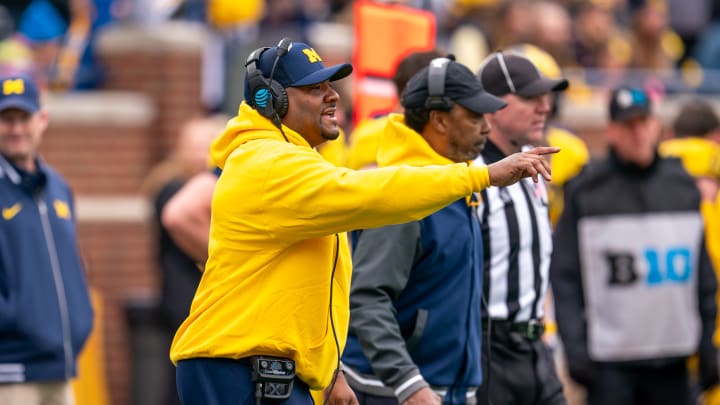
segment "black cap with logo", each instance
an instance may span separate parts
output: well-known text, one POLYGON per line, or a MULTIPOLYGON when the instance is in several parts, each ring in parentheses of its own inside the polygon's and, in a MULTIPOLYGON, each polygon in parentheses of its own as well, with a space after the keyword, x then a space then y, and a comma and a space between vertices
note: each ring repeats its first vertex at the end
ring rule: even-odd
POLYGON ((611 121, 626 121, 638 117, 648 117, 651 113, 651 108, 650 99, 647 93, 642 89, 634 87, 620 87, 613 90, 611 94, 609 105, 609 117, 611 121))
POLYGON ((568 88, 568 81, 564 79, 551 79, 542 75, 534 64, 528 58, 513 52, 496 52, 485 59, 478 74, 484 88, 489 92, 498 97, 513 93, 525 97, 533 97, 542 95, 549 92, 563 91, 568 88))

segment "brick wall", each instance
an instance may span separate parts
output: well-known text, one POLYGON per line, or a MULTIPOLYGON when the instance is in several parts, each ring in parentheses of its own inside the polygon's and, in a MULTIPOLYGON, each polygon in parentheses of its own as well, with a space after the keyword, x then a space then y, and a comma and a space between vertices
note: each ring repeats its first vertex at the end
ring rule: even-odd
POLYGON ((201 26, 182 23, 174 23, 144 29, 132 26, 118 26, 104 33, 99 40, 99 51, 102 62, 107 68, 108 80, 105 87, 110 90, 135 91, 150 96, 157 109, 157 120, 152 138, 155 152, 167 151, 173 144, 181 124, 190 117, 201 114, 203 109, 201 102, 201 72, 202 50, 206 37, 201 26))
POLYGON ((82 221, 79 227, 81 247, 89 274, 89 283, 101 292, 104 305, 104 325, 105 367, 111 404, 132 404, 131 393, 131 341, 124 308, 129 298, 140 295, 153 295, 156 284, 156 278, 151 263, 153 263, 151 229, 142 222, 108 223, 101 221, 82 221))

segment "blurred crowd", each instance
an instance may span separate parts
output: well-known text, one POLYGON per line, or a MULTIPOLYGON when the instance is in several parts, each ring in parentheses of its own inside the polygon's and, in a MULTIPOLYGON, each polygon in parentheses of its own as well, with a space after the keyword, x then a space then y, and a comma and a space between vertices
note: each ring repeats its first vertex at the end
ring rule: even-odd
MULTIPOLYGON (((437 39, 439 47, 455 53, 460 61, 474 69, 489 52, 521 43, 531 43, 547 51, 556 59, 572 82, 592 86, 611 87, 620 83, 639 85, 660 92, 694 92, 715 93, 720 91, 720 80, 715 80, 720 64, 720 0, 400 0, 394 2, 432 11, 437 17, 437 39)), ((352 0, 248 0, 242 1, 220 0, 4 0, 0 6, 0 74, 31 73, 42 87, 57 90, 103 88, 103 69, 94 55, 98 33, 112 23, 152 25, 171 20, 191 21, 206 25, 211 39, 205 56, 211 61, 207 66, 214 72, 204 85, 204 101, 209 110, 233 112, 239 100, 225 90, 242 79, 237 73, 245 55, 263 39, 272 36, 287 36, 306 41, 314 24, 330 22, 350 27, 352 23, 352 0)), ((574 92, 582 91, 583 87, 574 85, 574 92)))

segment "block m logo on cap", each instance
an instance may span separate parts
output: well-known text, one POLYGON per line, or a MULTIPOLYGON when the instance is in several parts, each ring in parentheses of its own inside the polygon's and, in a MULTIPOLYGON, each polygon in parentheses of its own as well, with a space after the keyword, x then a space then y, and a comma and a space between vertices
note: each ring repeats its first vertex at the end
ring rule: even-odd
POLYGON ((22 95, 25 91, 25 83, 23 79, 19 78, 17 79, 10 79, 3 81, 2 89, 3 95, 7 96, 14 94, 22 95))
POLYGON ((313 48, 306 48, 308 49, 303 49, 302 51, 306 56, 307 57, 309 62, 312 63, 320 62, 324 61, 322 59, 313 48))

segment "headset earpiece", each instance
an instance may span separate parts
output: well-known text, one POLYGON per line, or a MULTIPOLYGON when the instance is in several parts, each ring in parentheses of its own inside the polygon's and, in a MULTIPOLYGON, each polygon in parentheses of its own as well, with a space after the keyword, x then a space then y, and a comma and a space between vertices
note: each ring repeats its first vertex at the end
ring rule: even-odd
POLYGON ((249 55, 245 65, 250 93, 250 97, 247 101, 249 105, 255 109, 263 116, 272 120, 275 125, 280 127, 280 119, 287 114, 289 103, 286 91, 282 85, 273 79, 275 67, 279 59, 287 53, 292 45, 292 41, 287 38, 283 38, 278 45, 278 49, 275 57, 269 79, 264 77, 263 72, 257 67, 261 56, 269 47, 258 48, 249 55))
POLYGON ((282 118, 286 115, 288 111, 289 103, 287 93, 284 87, 277 81, 274 80, 270 82, 270 88, 273 94, 274 98, 274 107, 276 112, 278 116, 282 118))
POLYGON ((435 58, 430 63, 428 71, 428 97, 425 103, 425 108, 429 110, 440 110, 447 111, 452 108, 453 102, 444 95, 446 74, 449 63, 451 59, 442 57, 444 58, 435 58))
POLYGON ((272 95, 268 91, 268 85, 267 80, 263 77, 262 72, 258 69, 257 64, 263 52, 270 48, 267 47, 257 49, 250 54, 246 62, 246 73, 250 92, 249 93, 248 104, 260 112, 264 116, 269 116, 266 114, 272 114, 272 104, 271 99, 272 95))

